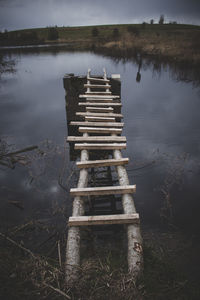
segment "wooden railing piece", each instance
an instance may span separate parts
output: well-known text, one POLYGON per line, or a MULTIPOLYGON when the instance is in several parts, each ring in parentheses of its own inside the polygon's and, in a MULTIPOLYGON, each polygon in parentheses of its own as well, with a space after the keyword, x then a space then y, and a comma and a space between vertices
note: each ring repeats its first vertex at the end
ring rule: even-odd
POLYGON ((117 95, 92 95, 82 94, 78 96, 80 97, 78 98, 89 98, 87 99, 91 98, 94 99, 92 98, 97 99, 118 99, 121 97, 117 95))
POLYGON ((78 143, 74 145, 75 150, 100 150, 112 150, 116 149, 120 150, 122 149, 126 149, 126 143, 93 143, 95 144, 89 143, 78 143))
POLYGON ((68 142, 126 142, 126 137, 124 136, 114 136, 107 137, 109 136, 90 136, 86 137, 82 136, 68 136, 67 139, 68 142))
POLYGON ((118 122, 90 122, 86 121, 84 122, 76 121, 72 121, 71 120, 70 125, 79 126, 83 126, 100 127, 123 127, 124 125, 124 123, 118 122))
POLYGON ((105 118, 110 117, 119 118, 123 118, 123 115, 121 114, 106 112, 103 113, 101 112, 96 113, 98 112, 76 112, 76 115, 79 116, 84 116, 82 117, 86 116, 99 117, 107 117, 105 118))
POLYGON ((69 226, 83 226, 100 225, 119 224, 138 224, 139 222, 139 214, 135 213, 136 214, 120 214, 114 215, 94 216, 86 216, 74 217, 70 217, 68 223, 69 226))
POLYGON ((96 160, 92 160, 85 162, 76 162, 77 167, 82 168, 93 168, 97 167, 114 166, 123 165, 128 164, 129 160, 128 158, 122 158, 115 160, 117 159, 96 160))
POLYGON ((101 113, 109 112, 109 113, 113 112, 114 109, 111 107, 105 107, 107 108, 103 107, 105 108, 99 107, 94 107, 86 106, 86 111, 89 112, 97 112, 95 113, 99 112, 97 113, 103 112, 101 113))
POLYGON ((104 85, 90 84, 84 84, 84 87, 87 88, 93 88, 91 89, 95 88, 100 89, 104 89, 111 88, 111 85, 107 84, 109 85, 104 85))
POLYGON ((81 106, 93 106, 98 107, 96 106, 100 107, 102 106, 117 107, 121 107, 122 105, 121 103, 117 102, 116 103, 114 102, 98 103, 96 101, 96 103, 88 101, 86 102, 79 102, 78 105, 81 106))
POLYGON ((70 191, 71 196, 79 196, 104 195, 124 194, 130 194, 135 193, 136 189, 136 185, 127 185, 123 186, 115 186, 97 187, 78 188, 71 188, 70 191))
POLYGON ((98 127, 100 128, 96 127, 79 127, 79 132, 84 133, 84 132, 91 133, 98 133, 103 134, 101 133, 110 134, 108 133, 113 134, 111 133, 117 134, 121 134, 122 130, 121 128, 106 128, 98 127))

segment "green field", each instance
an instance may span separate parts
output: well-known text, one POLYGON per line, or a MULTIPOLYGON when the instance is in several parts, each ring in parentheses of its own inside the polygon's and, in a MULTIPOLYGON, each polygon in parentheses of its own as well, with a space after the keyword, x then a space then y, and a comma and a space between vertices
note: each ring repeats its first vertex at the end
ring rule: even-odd
POLYGON ((180 61, 187 61, 191 63, 200 63, 200 26, 177 24, 165 24, 161 25, 157 24, 150 24, 145 23, 141 24, 133 24, 111 25, 92 26, 72 27, 52 27, 20 30, 2 33, 0 35, 0 46, 28 45, 56 43, 66 43, 75 49, 89 50, 98 49, 102 51, 109 51, 126 55, 127 51, 131 52, 136 49, 142 53, 146 54, 163 56, 180 61))

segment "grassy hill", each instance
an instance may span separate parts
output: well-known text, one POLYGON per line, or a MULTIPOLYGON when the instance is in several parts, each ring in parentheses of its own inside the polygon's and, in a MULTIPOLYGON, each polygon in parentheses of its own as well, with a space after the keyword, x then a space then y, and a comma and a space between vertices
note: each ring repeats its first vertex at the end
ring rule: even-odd
POLYGON ((0 35, 0 46, 17 45, 28 45, 56 43, 66 43, 75 49, 84 49, 82 50, 94 49, 104 51, 111 51, 117 53, 126 53, 136 50, 146 54, 166 56, 172 59, 183 61, 187 60, 193 63, 200 62, 200 55, 199 51, 200 47, 200 26, 177 24, 165 24, 161 25, 157 24, 150 24, 145 23, 141 24, 106 25, 96 26, 66 27, 52 27, 20 30, 2 33, 0 35))

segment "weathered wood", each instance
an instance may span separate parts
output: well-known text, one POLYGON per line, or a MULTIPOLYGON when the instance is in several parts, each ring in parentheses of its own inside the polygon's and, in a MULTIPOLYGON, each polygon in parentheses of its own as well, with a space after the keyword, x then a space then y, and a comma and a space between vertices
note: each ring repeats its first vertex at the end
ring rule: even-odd
POLYGON ((93 96, 100 95, 111 95, 111 92, 110 91, 106 92, 108 91, 104 92, 100 92, 92 91, 86 91, 85 94, 90 95, 95 95, 93 96))
POLYGON ((76 115, 79 116, 85 116, 100 117, 110 117, 119 118, 123 118, 123 115, 121 114, 106 112, 108 113, 101 113, 97 112, 99 113, 93 112, 77 112, 76 115))
POLYGON ((123 186, 113 186, 99 187, 95 187, 77 188, 71 188, 70 191, 71 196, 89 196, 94 195, 92 196, 99 195, 105 195, 124 194, 130 194, 135 193, 136 189, 136 185, 127 185, 123 186))
MULTIPOLYGON (((79 227, 71 226, 68 231, 67 242, 66 253, 65 272, 65 276, 67 284, 69 285, 73 284, 73 283, 77 278, 79 270, 78 267, 80 264, 80 231, 79 227)), ((74 199, 73 204, 73 209, 72 216, 75 217, 79 216, 84 215, 84 203, 82 198, 78 196, 77 195, 74 199)), ((80 171, 78 183, 78 188, 83 188, 87 186, 88 180, 88 169, 81 169, 80 171)), ((81 153, 81 161, 87 161, 89 158, 89 154, 87 150, 82 150, 81 153)), ((85 138, 89 134, 85 133, 84 133, 85 138)))
POLYGON ((101 106, 99 107, 103 106, 116 107, 120 107, 123 105, 120 103, 111 102, 101 103, 95 103, 91 102, 87 101, 89 102, 79 102, 78 105, 81 106, 94 106, 96 107, 99 106, 97 107, 101 106))
POLYGON ((86 116, 88 115, 84 116, 85 120, 85 121, 89 121, 102 122, 114 122, 115 120, 115 118, 113 117, 109 117, 93 116, 86 116))
POLYGON ((78 98, 86 98, 90 99, 88 98, 101 99, 118 99, 121 97, 117 95, 92 95, 82 94, 78 96, 80 97, 78 98))
POLYGON ((91 136, 87 137, 81 136, 68 136, 67 139, 68 142, 86 142, 126 142, 126 137, 124 136, 114 136, 116 137, 110 136, 91 136))
POLYGON ((105 150, 122 149, 126 149, 126 145, 124 142, 123 144, 117 143, 110 143, 112 144, 107 143, 103 144, 104 143, 96 143, 92 144, 88 143, 84 143, 80 144, 78 143, 74 145, 74 148, 77 150, 84 150, 82 149, 91 150, 105 150))
POLYGON ((114 109, 111 107, 104 108, 98 107, 90 107, 86 106, 86 111, 89 112, 103 112, 101 113, 105 112, 103 113, 108 112, 113 112, 114 109))
POLYGON ((90 84, 84 84, 84 87, 87 88, 93 88, 104 89, 111 88, 111 85, 107 84, 109 85, 104 85, 90 84))
POLYGON ((100 98, 102 99, 96 98, 86 98, 86 101, 92 103, 97 103, 95 102, 100 103, 107 103, 114 102, 115 99, 110 99, 104 98, 106 99, 100 98))
POLYGON ((90 127, 79 127, 78 131, 79 129, 79 132, 85 133, 83 132, 92 133, 111 133, 120 134, 122 131, 122 129, 118 128, 102 128, 98 127, 100 128, 90 127))
POLYGON ((115 159, 98 160, 93 160, 85 162, 76 162, 77 167, 82 168, 92 168, 97 167, 114 166, 123 165, 128 164, 129 160, 128 158, 122 158, 117 160, 115 159))
MULTIPOLYGON (((135 224, 135 225, 127 225, 128 250, 128 258, 127 256, 128 264, 128 268, 131 273, 132 271, 134 278, 138 277, 141 273, 143 268, 143 260, 142 239, 139 225, 135 224)), ((125 214, 129 214, 136 213, 136 209, 134 203, 133 198, 131 194, 123 194, 122 196, 122 200, 123 210, 125 214)), ((122 165, 116 167, 118 175, 119 183, 121 186, 128 185, 129 183, 128 175, 126 170, 124 166, 122 165)), ((121 159, 122 155, 120 150, 114 150, 113 153, 113 157, 116 159, 121 159)))
POLYGON ((79 126, 83 126, 100 127, 123 127, 124 125, 124 123, 118 122, 87 122, 89 121, 82 122, 76 121, 72 121, 71 120, 70 125, 79 126))
POLYGON ((101 78, 89 77, 88 76, 88 80, 91 81, 105 82, 109 83, 110 81, 111 80, 101 78))
POLYGON ((71 226, 82 226, 99 225, 118 224, 138 224, 139 222, 139 214, 135 213, 136 214, 120 214, 114 215, 94 216, 88 216, 74 217, 70 217, 69 220, 68 225, 71 226))

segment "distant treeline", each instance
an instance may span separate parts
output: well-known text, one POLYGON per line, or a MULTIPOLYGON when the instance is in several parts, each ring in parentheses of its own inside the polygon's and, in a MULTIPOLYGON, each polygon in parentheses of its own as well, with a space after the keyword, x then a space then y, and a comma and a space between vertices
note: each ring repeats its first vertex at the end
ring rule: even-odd
POLYGON ((36 30, 32 29, 28 30, 14 31, 8 32, 6 29, 4 32, 0 32, 0 46, 17 45, 27 45, 41 44, 45 42, 46 40, 55 41, 59 38, 59 33, 57 29, 57 27, 48 27, 47 30, 47 35, 46 37, 42 37, 38 35, 37 28, 36 30))

